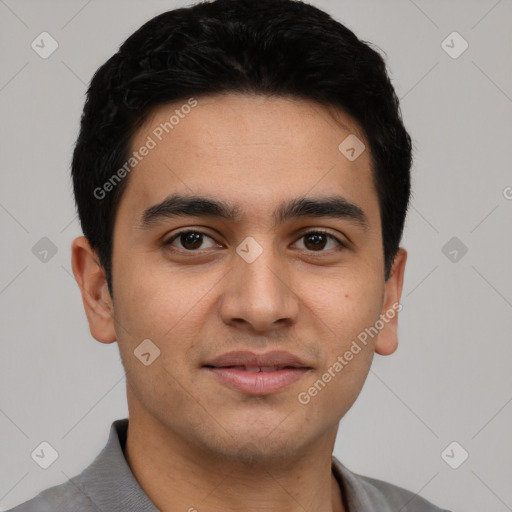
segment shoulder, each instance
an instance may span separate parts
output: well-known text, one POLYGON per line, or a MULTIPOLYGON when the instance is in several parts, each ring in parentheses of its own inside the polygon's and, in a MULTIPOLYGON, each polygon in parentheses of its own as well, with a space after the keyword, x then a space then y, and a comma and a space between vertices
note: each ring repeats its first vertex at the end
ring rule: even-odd
POLYGON ((5 512, 99 512, 99 510, 75 483, 69 481, 59 485, 48 488, 38 494, 29 500, 5 512))
POLYGON ((370 496, 378 503, 385 503, 393 510, 399 510, 402 512, 449 512, 448 510, 440 508, 417 494, 396 485, 384 481, 361 475, 356 475, 362 485, 370 496))
POLYGON ((342 480, 343 491, 348 502, 350 512, 394 512, 398 510, 401 512, 451 512, 437 506, 415 493, 403 488, 385 481, 354 473, 344 466, 340 461, 333 457, 333 469, 342 480))
POLYGON ((118 496, 110 498, 110 494, 122 483, 126 483, 126 475, 130 473, 122 451, 121 440, 124 444, 128 423, 128 418, 124 418, 114 421, 111 425, 108 441, 103 449, 96 457, 90 465, 85 468, 82 472, 61 484, 50 487, 28 500, 7 511, 8 512, 100 512, 102 505, 110 505, 110 499, 117 500, 118 496))

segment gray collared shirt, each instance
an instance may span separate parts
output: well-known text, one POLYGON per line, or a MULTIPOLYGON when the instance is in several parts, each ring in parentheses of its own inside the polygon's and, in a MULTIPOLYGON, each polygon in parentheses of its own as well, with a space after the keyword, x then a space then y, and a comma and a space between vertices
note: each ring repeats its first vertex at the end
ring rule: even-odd
MULTIPOLYGON (((92 463, 79 474, 65 483, 46 489, 33 498, 7 512, 160 512, 139 485, 126 461, 123 451, 126 442, 128 418, 115 420, 111 426, 108 442, 92 463)), ((332 470, 342 490, 347 512, 450 512, 439 508, 414 493, 386 482, 352 473, 333 456, 332 461, 332 470)))

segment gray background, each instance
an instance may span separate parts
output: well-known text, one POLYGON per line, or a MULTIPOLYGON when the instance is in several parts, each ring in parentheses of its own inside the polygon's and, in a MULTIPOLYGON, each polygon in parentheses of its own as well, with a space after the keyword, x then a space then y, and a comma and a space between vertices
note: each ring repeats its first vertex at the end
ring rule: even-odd
MULTIPOLYGON (((409 250, 400 318, 400 347, 393 356, 376 356, 370 375, 356 404, 342 420, 335 453, 351 470, 401 485, 452 511, 482 510, 499 512, 512 509, 512 374, 510 367, 512 352, 512 226, 512 76, 510 58, 512 47, 512 4, 511 0, 453 1, 401 0, 385 1, 345 1, 313 0, 313 4, 330 12, 363 39, 378 45, 387 55, 387 61, 402 107, 405 123, 414 140, 413 201, 402 246, 409 250), (441 43, 455 30, 470 44, 459 58, 448 56, 441 43), (451 464, 459 463, 463 448, 470 457, 455 470, 440 455, 453 440, 463 447, 448 452, 451 464), (443 250, 453 236, 458 239, 443 250)), ((0 0, 1 66, 0 70, 1 146, 0 221, 1 225, 0 306, 2 337, 0 365, 0 507, 5 510, 80 472, 105 445, 111 420, 127 416, 125 380, 117 346, 100 344, 90 336, 77 285, 71 272, 70 243, 81 234, 74 209, 69 166, 87 84, 95 71, 138 26, 156 14, 185 3, 170 1, 54 1, 0 0), (60 454, 56 462, 43 471, 29 455, 43 441, 48 441, 60 454), (42 31, 48 31, 60 46, 48 59, 42 59, 30 46, 42 31), (58 252, 42 262, 33 248, 43 236, 51 240, 58 252)), ((461 48, 460 40, 448 41, 452 52, 461 48)))

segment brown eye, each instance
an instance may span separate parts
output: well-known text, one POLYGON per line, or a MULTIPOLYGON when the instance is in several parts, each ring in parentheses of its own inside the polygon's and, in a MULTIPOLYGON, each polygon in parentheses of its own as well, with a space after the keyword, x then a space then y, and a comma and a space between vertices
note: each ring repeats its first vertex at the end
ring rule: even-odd
POLYGON ((211 239, 211 237, 204 233, 200 231, 194 231, 191 230, 187 231, 183 231, 176 234, 164 243, 165 246, 172 246, 174 241, 177 240, 182 246, 177 248, 192 252, 200 249, 203 242, 204 237, 211 239))
POLYGON ((327 240, 327 236, 323 233, 310 233, 304 236, 305 241, 305 245, 308 249, 315 250, 322 249, 325 247, 327 240))
POLYGON ((299 238, 305 240, 304 244, 305 248, 309 251, 316 252, 327 252, 324 250, 330 240, 334 241, 338 247, 346 247, 344 243, 340 241, 337 237, 327 232, 323 231, 311 231, 304 234, 299 238))

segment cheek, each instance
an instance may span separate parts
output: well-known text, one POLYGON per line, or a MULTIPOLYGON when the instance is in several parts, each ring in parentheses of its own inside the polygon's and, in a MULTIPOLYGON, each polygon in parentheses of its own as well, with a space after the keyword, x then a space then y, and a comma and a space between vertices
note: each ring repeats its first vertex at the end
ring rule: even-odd
MULTIPOLYGON (((187 371, 185 355, 188 346, 197 335, 197 311, 200 307, 200 291, 187 286, 179 272, 170 272, 168 268, 153 266, 133 259, 118 266, 118 285, 115 289, 115 316, 119 347, 125 368, 130 372, 130 379, 134 392, 145 401, 154 399, 148 398, 147 393, 154 394, 151 390, 158 389, 162 399, 166 401, 167 394, 174 396, 177 388, 176 379, 181 382, 185 380, 187 371), (147 351, 158 356, 146 367, 136 355, 147 351), (151 343, 143 341, 150 339, 151 343), (140 347, 146 347, 143 351, 140 347)), ((154 408, 159 405, 155 397, 154 408)))
MULTIPOLYGON (((320 379, 325 384, 324 397, 319 406, 325 409, 325 414, 329 414, 329 407, 333 407, 337 414, 344 414, 352 405, 361 391, 369 371, 374 355, 374 339, 364 336, 365 330, 376 322, 380 314, 383 289, 382 281, 375 275, 354 274, 351 278, 345 276, 340 285, 332 288, 329 295, 330 299, 324 306, 329 309, 326 314, 326 323, 330 317, 331 343, 327 346, 327 364, 321 371, 320 379)), ((319 383, 319 388, 324 384, 319 383)))
POLYGON ((319 278, 316 283, 310 281, 308 290, 315 290, 308 295, 308 309, 311 309, 318 336, 322 338, 323 357, 321 366, 312 378, 310 384, 316 389, 308 388, 315 396, 316 407, 320 408, 327 415, 345 414, 357 397, 367 376, 374 354, 372 338, 365 339, 360 335, 379 318, 383 288, 382 280, 368 272, 350 272, 345 269, 329 280, 319 278))
POLYGON ((210 311, 212 306, 210 298, 217 284, 221 285, 223 272, 194 272, 191 268, 185 269, 170 268, 170 265, 150 263, 141 261, 137 262, 133 259, 129 262, 123 262, 119 275, 120 284, 115 291, 118 300, 115 305, 116 327, 120 341, 119 345, 125 356, 131 359, 136 348, 144 339, 151 339, 160 351, 159 362, 178 375, 186 373, 186 362, 195 360, 187 355, 203 337, 205 320, 211 318, 210 311))
POLYGON ((334 340, 329 349, 338 351, 342 350, 367 327, 375 322, 379 317, 384 288, 382 280, 368 272, 355 272, 344 270, 326 279, 322 277, 308 283, 309 292, 303 291, 303 297, 308 297, 308 307, 320 321, 319 325, 328 332, 328 338, 334 340))

